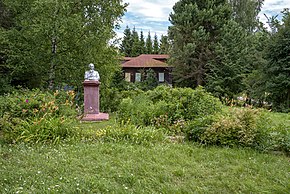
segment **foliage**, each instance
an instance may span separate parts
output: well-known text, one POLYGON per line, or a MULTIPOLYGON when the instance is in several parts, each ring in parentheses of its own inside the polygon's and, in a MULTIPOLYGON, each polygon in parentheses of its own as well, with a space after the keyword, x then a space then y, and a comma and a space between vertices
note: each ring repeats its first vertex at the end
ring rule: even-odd
POLYGON ((121 101, 120 108, 118 111, 118 121, 126 121, 130 118, 130 122, 136 125, 152 125, 159 126, 167 128, 172 125, 171 129, 179 131, 180 127, 183 125, 183 121, 193 120, 207 115, 213 114, 221 110, 221 105, 220 101, 207 93, 201 87, 195 90, 187 88, 172 88, 165 86, 159 86, 153 90, 148 91, 134 98, 128 98, 121 101))
POLYGON ((289 131, 290 127, 290 122, 287 123, 287 118, 277 117, 279 118, 273 120, 276 116, 277 113, 269 113, 262 109, 240 108, 227 108, 215 114, 197 118, 197 119, 188 121, 185 123, 183 132, 188 140, 207 145, 232 146, 250 147, 258 150, 267 152, 274 151, 281 151, 289 155, 290 153, 290 135, 289 131))
POLYGON ((264 0, 229 0, 229 2, 232 8, 232 12, 234 20, 243 28, 247 30, 248 32, 252 33, 256 30, 259 25, 258 15, 260 12, 263 5, 264 0))
POLYGON ((235 109, 231 110, 226 114, 221 116, 207 128, 206 128, 204 132, 201 136, 201 141, 206 144, 223 145, 232 146, 236 145, 252 147, 256 144, 258 139, 259 133, 257 126, 257 122, 259 117, 259 113, 257 110, 244 108, 246 109, 235 109))
POLYGON ((76 135, 77 135, 77 131, 72 125, 77 113, 74 104, 74 99, 75 95, 73 91, 57 91, 54 93, 48 92, 43 92, 38 89, 33 91, 25 90, 14 91, 12 94, 8 94, 0 97, 1 104, 0 107, 0 127, 4 134, 5 140, 11 143, 25 142, 32 143, 41 143, 46 142, 57 143, 62 139, 76 135))
POLYGON ((168 36, 161 35, 160 42, 160 47, 159 54, 169 54, 170 45, 168 40, 168 36))
POLYGON ((8 29, 13 26, 14 22, 13 24, 13 14, 10 9, 9 10, 5 4, 4 4, 3 0, 1 0, 0 3, 0 27, 5 28, 3 29, 8 29))
POLYGON ((231 14, 231 10, 226 0, 208 0, 204 1, 196 0, 180 0, 173 6, 173 11, 170 15, 170 21, 172 25, 169 28, 169 37, 172 42, 171 62, 174 66, 173 74, 177 85, 193 88, 200 85, 204 85, 206 80, 206 74, 209 68, 208 65, 209 61, 216 57, 214 52, 213 47, 221 37, 220 30, 229 19, 230 21, 231 14))
POLYGON ((268 93, 269 95, 267 99, 273 104, 273 109, 277 111, 290 112, 290 75, 289 77, 290 69, 290 55, 289 57, 290 49, 290 16, 290 12, 284 12, 283 25, 279 28, 277 33, 271 36, 271 39, 266 51, 266 55, 268 62, 262 68, 262 73, 264 76, 265 84, 263 85, 264 91, 268 93))
POLYGON ((120 104, 123 98, 131 97, 132 98, 137 95, 143 92, 140 88, 144 86, 145 85, 142 85, 138 86, 137 84, 125 81, 123 77, 123 73, 121 71, 117 71, 113 77, 110 87, 103 87, 100 91, 100 105, 101 111, 108 112, 113 112, 117 111, 120 104))
POLYGON ((140 36, 140 43, 139 41, 140 45, 140 52, 138 53, 142 54, 145 53, 145 41, 143 32, 141 29, 140 36))
POLYGON ((275 113, 270 113, 264 112, 260 119, 258 124, 258 128, 261 133, 261 138, 259 139, 260 145, 256 148, 263 151, 280 151, 284 152, 289 155, 290 155, 290 125, 289 114, 275 113))
POLYGON ((236 94, 238 94, 244 90, 245 86, 243 81, 246 77, 246 75, 250 73, 254 67, 253 59, 258 57, 255 57, 256 52, 254 46, 254 36, 250 36, 240 25, 233 21, 230 21, 221 28, 220 33, 222 37, 219 42, 215 44, 214 48, 216 56, 213 60, 209 62, 209 68, 206 85, 207 90, 213 93, 213 94, 221 99, 226 98, 232 100, 236 94))
POLYGON ((132 43, 133 45, 132 38, 132 34, 130 29, 127 25, 123 33, 124 34, 121 45, 120 46, 120 51, 126 56, 130 57, 132 52, 132 43))
POLYGON ((157 35, 155 32, 153 43, 153 54, 158 54, 159 52, 159 44, 157 35))
POLYGON ((135 26, 132 31, 132 45, 130 45, 132 50, 131 51, 131 55, 129 56, 134 57, 139 56, 141 54, 140 51, 141 50, 140 47, 141 46, 140 43, 139 36, 135 28, 135 26))
POLYGON ((176 85, 183 87, 189 87, 194 88, 199 85, 203 86, 210 92, 221 99, 226 99, 231 100, 247 88, 247 94, 252 93, 259 97, 260 102, 263 98, 265 91, 257 89, 257 85, 263 85, 263 81, 255 79, 261 74, 256 74, 256 70, 265 63, 264 53, 264 49, 267 44, 267 34, 265 29, 261 27, 257 17, 264 0, 232 0, 228 1, 224 0, 208 0, 204 1, 196 0, 180 0, 173 6, 173 11, 170 15, 170 21, 173 25, 169 27, 169 38, 172 43, 172 47, 170 50, 171 57, 169 62, 174 66, 173 73, 176 85))
MULTIPOLYGON (((135 25, 132 31, 131 30, 127 25, 123 33, 124 35, 122 42, 120 46, 120 50, 123 55, 127 57, 134 57, 138 56, 142 54, 158 54, 166 51, 164 50, 168 48, 168 41, 163 38, 163 52, 159 46, 159 42, 156 33, 155 33, 153 41, 149 30, 146 40, 145 41, 144 35, 142 29, 140 32, 140 37, 139 35, 135 28, 135 25)), ((166 53, 163 54, 167 54, 167 51, 166 53)))
POLYGON ((145 43, 145 50, 146 54, 152 54, 153 52, 153 47, 151 35, 149 30, 145 43))
POLYGON ((58 86, 64 83, 75 86, 80 86, 83 79, 83 73, 87 64, 94 63, 96 68, 103 76, 101 79, 103 83, 108 83, 115 69, 119 64, 116 49, 108 44, 115 34, 113 30, 123 14, 126 4, 124 5, 119 1, 90 1, 88 0, 79 2, 73 1, 35 0, 24 1, 20 0, 3 0, 5 6, 13 13, 14 19, 14 24, 12 28, 2 31, 3 41, 8 43, 4 53, 7 57, 4 64, 5 68, 9 71, 4 75, 10 77, 12 85, 20 85, 31 88, 39 87, 58 86))
POLYGON ((140 83, 141 85, 141 89, 145 90, 145 91, 154 89, 155 88, 158 86, 158 82, 155 71, 153 69, 149 69, 147 70, 146 71, 146 77, 144 81, 140 83))

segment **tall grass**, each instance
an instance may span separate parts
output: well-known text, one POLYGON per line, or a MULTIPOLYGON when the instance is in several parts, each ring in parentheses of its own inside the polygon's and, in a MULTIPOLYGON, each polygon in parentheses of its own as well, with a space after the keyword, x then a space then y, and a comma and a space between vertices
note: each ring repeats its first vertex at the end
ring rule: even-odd
POLYGON ((244 149, 209 147, 205 148, 189 144, 155 144, 154 146, 129 144, 125 143, 92 143, 61 144, 54 146, 29 146, 21 144, 15 146, 1 145, 0 154, 0 189, 1 193, 195 193, 286 193, 290 190, 289 179, 289 158, 282 155, 264 154, 248 149, 244 149))

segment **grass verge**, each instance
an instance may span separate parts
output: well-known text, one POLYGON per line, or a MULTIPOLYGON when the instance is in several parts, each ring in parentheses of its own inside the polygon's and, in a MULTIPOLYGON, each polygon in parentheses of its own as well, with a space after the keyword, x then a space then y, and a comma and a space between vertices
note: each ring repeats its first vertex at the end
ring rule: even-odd
POLYGON ((264 154, 248 149, 235 149, 211 147, 204 148, 190 144, 172 144, 136 145, 121 143, 77 143, 73 144, 66 144, 38 146, 18 145, 0 145, 0 189, 1 193, 190 193, 194 192, 207 193, 286 193, 290 190, 289 179, 289 158, 282 155, 264 154))

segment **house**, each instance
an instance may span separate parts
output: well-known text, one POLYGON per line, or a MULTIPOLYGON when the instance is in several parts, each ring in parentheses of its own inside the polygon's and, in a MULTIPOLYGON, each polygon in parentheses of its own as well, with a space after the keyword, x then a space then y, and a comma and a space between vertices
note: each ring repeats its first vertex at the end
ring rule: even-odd
POLYGON ((168 58, 169 58, 169 55, 161 55, 147 54, 143 54, 137 57, 124 57, 122 61, 122 68, 124 72, 124 76, 126 81, 131 82, 136 82, 141 81, 145 79, 147 70, 151 69, 155 72, 157 80, 160 82, 158 83, 163 83, 172 84, 172 77, 171 75, 172 67, 166 63, 168 58))

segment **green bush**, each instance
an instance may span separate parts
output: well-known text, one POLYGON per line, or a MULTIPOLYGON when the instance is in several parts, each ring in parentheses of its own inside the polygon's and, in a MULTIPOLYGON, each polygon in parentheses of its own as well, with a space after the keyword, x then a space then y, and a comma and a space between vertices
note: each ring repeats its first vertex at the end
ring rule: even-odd
POLYGON ((201 117, 194 120, 193 120, 186 122, 184 129, 184 133, 186 137, 187 140, 197 142, 202 142, 202 138, 201 140, 202 135, 208 127, 210 127, 214 122, 218 120, 220 112, 219 114, 204 116, 206 117, 201 117))
POLYGON ((137 125, 142 125, 147 126, 151 124, 152 115, 154 114, 154 107, 152 102, 143 94, 141 94, 134 98, 135 99, 127 98, 123 99, 119 107, 119 109, 117 113, 117 116, 120 120, 120 122, 125 122, 129 121, 134 124, 137 125))
POLYGON ((32 90, 26 90, 22 89, 0 97, 0 129, 3 130, 3 135, 6 141, 11 143, 24 142, 34 143, 37 142, 51 142, 55 143, 62 139, 73 136, 76 131, 71 125, 75 118, 77 113, 74 104, 74 91, 56 91, 53 93, 49 91, 42 91, 38 89, 32 90))
POLYGON ((209 115, 215 114, 217 112, 221 111, 222 105, 219 100, 208 93, 200 87, 194 90, 189 88, 172 88, 165 86, 159 86, 153 90, 143 93, 133 98, 129 98, 123 99, 120 105, 118 112, 118 119, 120 122, 130 120, 132 124, 145 126, 152 125, 162 127, 175 130, 180 131, 181 127, 185 121, 192 120, 209 115))
POLYGON ((256 148, 263 151, 282 151, 290 155, 290 125, 286 125, 286 124, 280 121, 276 124, 270 117, 274 118, 273 114, 278 114, 276 113, 272 113, 264 112, 261 117, 261 118, 258 123, 258 129, 261 133, 260 139, 258 141, 260 142, 258 147, 256 148))
POLYGON ((255 109, 243 108, 239 109, 235 108, 229 111, 228 113, 220 115, 215 122, 213 122, 210 126, 206 128, 204 132, 202 133, 200 138, 203 143, 213 145, 218 145, 235 146, 233 145, 247 146, 251 147, 255 146, 259 137, 260 133, 257 127, 260 112, 255 109))
POLYGON ((120 91, 119 89, 113 87, 111 88, 104 88, 100 90, 101 94, 100 101, 100 107, 101 111, 106 112, 116 112, 119 108, 120 102, 121 104, 122 99, 127 98, 134 98, 134 97, 139 95, 139 94, 143 93, 143 91, 135 87, 131 87, 132 82, 131 84, 128 84, 128 88, 125 90, 120 91))

